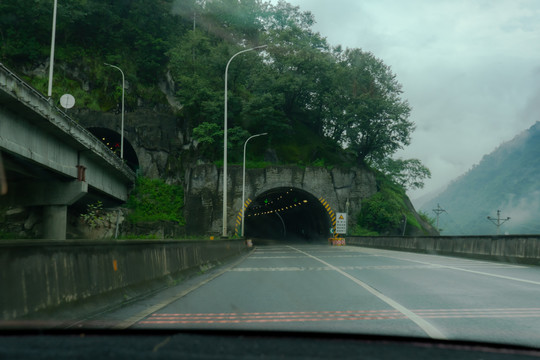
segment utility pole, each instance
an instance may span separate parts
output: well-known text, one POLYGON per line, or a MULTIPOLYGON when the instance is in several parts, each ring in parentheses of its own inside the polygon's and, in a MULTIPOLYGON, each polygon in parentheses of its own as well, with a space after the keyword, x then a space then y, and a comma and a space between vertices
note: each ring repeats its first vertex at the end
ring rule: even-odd
POLYGON ((501 210, 497 210, 497 217, 496 219, 489 216, 487 216, 488 221, 489 220, 497 226, 497 235, 499 235, 499 230, 501 225, 505 222, 511 219, 508 217, 505 219, 501 219, 500 214, 501 210))
POLYGON ((446 210, 442 208, 441 208, 439 204, 437 204, 437 209, 432 209, 436 214, 436 225, 437 231, 440 231, 439 226, 439 217, 441 213, 446 212, 446 210))

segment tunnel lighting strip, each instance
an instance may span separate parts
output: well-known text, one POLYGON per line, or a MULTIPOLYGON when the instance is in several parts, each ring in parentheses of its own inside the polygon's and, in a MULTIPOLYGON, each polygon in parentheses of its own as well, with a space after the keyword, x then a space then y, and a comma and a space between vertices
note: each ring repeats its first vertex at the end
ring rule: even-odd
MULTIPOLYGON (((255 216, 267 215, 275 213, 283 212, 288 210, 292 210, 295 207, 308 204, 308 200, 304 199, 304 200, 294 203, 286 205, 282 205, 283 207, 274 210, 262 211, 252 214, 245 215, 248 217, 255 216)), ((253 210, 258 210, 262 208, 262 206, 258 206, 253 210)), ((265 206, 269 206, 267 205, 273 204, 273 201, 263 205, 265 206)), ((282 198, 280 197, 279 196, 278 200, 282 198)))
MULTIPOLYGON (((240 236, 241 230, 242 214, 242 210, 240 210, 237 215, 236 219, 235 234, 238 236, 240 236)), ((249 205, 252 201, 252 200, 248 198, 245 202, 244 205, 244 215, 249 205)))
POLYGON ((332 225, 333 231, 334 229, 333 233, 335 234, 336 230, 336 216, 334 212, 328 203, 325 199, 321 197, 319 200, 324 207, 328 213, 330 217, 332 225))
MULTIPOLYGON (((287 211, 291 210, 299 206, 308 205, 308 200, 304 199, 296 202, 280 205, 283 206, 277 209, 267 210, 265 212, 264 208, 274 203, 274 201, 269 201, 263 205, 256 206, 252 209, 252 213, 246 214, 249 206, 252 202, 252 200, 248 198, 244 204, 244 220, 249 217, 254 217, 258 216, 276 214, 287 211)), ((332 208, 324 198, 320 197, 318 200, 323 206, 327 212, 330 218, 333 231, 334 234, 336 234, 336 215, 332 208)), ((237 214, 235 230, 236 235, 239 235, 241 230, 242 214, 242 209, 237 214)), ((278 200, 282 200, 283 196, 281 195, 275 199, 278 200)))
POLYGON ((101 137, 102 143, 106 145, 110 150, 116 153, 116 151, 120 149, 120 144, 117 142, 113 142, 115 143, 111 145, 111 141, 113 140, 110 140, 105 137, 101 137))

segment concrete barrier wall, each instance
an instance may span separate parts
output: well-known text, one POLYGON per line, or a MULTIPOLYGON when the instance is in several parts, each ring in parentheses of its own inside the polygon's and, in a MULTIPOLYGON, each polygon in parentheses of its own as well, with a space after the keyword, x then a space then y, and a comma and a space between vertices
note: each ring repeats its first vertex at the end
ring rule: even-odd
POLYGON ((500 261, 515 262, 519 262, 540 265, 540 235, 509 235, 505 236, 451 236, 429 237, 401 237, 397 236, 393 237, 347 237, 346 240, 347 245, 351 245, 418 252, 434 254, 475 257, 500 261))
POLYGON ((0 302, 1 320, 16 319, 42 311, 60 308, 105 296, 105 305, 112 305, 119 294, 121 299, 130 296, 146 292, 157 282, 167 283, 187 272, 197 270, 246 251, 246 247, 243 240, 173 241, 61 241, 56 242, 37 240, 33 241, 0 241, 0 302))

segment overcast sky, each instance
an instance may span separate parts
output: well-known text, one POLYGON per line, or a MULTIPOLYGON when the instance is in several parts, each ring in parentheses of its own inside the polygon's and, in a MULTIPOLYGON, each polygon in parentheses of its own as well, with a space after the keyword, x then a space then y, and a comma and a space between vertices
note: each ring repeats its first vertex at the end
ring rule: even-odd
POLYGON ((403 97, 409 101, 413 109, 411 116, 416 125, 411 145, 398 154, 399 158, 419 158, 433 173, 423 190, 408 192, 413 201, 423 195, 437 190, 464 173, 502 143, 511 139, 540 120, 540 0, 309 0, 286 0, 290 3, 313 13, 317 22, 314 29, 327 38, 330 44, 370 51, 393 69, 404 90, 403 97))

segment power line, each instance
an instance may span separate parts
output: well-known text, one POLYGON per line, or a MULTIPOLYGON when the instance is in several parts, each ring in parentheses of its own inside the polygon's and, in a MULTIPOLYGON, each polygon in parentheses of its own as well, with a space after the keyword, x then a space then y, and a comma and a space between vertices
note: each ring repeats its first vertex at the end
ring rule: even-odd
POLYGON ((501 225, 505 222, 511 219, 508 217, 505 219, 501 219, 500 214, 501 210, 497 210, 497 218, 493 218, 489 216, 487 216, 488 221, 489 220, 497 226, 497 235, 499 235, 499 230, 501 225))
POLYGON ((439 229, 439 217, 441 213, 446 212, 447 214, 447 211, 445 209, 441 208, 439 204, 437 204, 437 209, 432 209, 436 214, 436 225, 437 231, 440 231, 442 229, 439 229))

